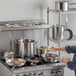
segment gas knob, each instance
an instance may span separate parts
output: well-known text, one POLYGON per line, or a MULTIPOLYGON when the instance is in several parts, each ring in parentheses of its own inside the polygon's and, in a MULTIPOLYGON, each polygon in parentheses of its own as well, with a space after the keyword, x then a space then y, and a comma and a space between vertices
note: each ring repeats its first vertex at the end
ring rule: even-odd
POLYGON ((42 72, 37 75, 43 75, 43 72, 42 72))
POLYGON ((36 75, 36 73, 32 74, 35 75, 36 75))
POLYGON ((37 73, 34 73, 33 76, 37 76, 37 73))
POLYGON ((22 75, 25 76, 27 76, 27 74, 22 75))
POLYGON ((45 74, 43 73, 45 72, 41 72, 41 75, 45 74))

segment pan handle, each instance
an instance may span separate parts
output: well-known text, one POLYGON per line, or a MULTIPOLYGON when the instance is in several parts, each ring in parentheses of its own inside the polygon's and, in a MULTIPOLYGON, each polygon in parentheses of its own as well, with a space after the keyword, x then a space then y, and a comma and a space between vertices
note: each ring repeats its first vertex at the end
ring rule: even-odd
POLYGON ((16 65, 14 65, 11 70, 13 73, 14 68, 15 70, 16 65))
POLYGON ((70 36, 65 40, 71 40, 73 36, 73 33, 71 29, 65 29, 64 32, 67 31, 68 31, 70 36))

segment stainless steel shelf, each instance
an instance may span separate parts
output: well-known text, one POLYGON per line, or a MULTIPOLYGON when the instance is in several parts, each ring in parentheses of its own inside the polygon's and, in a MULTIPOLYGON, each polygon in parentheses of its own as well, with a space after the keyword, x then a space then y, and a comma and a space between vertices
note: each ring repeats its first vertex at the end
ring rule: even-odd
POLYGON ((53 38, 49 38, 49 40, 53 42, 58 44, 59 42, 62 43, 69 42, 70 41, 71 42, 76 41, 76 36, 75 34, 71 40, 60 40, 60 41, 52 39, 53 38))
POLYGON ((17 31, 24 30, 28 30, 33 29, 31 30, 38 29, 42 29, 51 28, 51 25, 29 25, 31 26, 26 26, 14 27, 8 27, 0 26, 0 31, 17 31))
POLYGON ((70 8, 69 10, 64 12, 65 11, 57 11, 54 9, 49 9, 49 12, 58 13, 76 13, 76 8, 70 8))

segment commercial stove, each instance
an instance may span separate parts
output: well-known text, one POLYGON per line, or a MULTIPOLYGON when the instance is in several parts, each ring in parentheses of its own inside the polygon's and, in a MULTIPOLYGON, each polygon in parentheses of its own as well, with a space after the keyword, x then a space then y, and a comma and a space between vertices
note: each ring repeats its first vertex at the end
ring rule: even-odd
POLYGON ((0 76, 64 76, 64 69, 65 65, 64 64, 59 62, 51 63, 46 63, 48 62, 39 64, 35 65, 25 65, 21 67, 12 67, 8 66, 4 60, 2 59, 0 59, 0 76))

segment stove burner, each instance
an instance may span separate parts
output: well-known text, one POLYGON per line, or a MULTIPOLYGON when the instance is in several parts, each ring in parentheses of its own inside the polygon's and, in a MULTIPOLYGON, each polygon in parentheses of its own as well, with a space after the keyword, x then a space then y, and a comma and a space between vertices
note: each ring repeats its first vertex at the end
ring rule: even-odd
MULTIPOLYGON (((39 56, 35 56, 33 57, 26 57, 24 58, 26 61, 25 65, 21 66, 17 66, 14 68, 19 68, 29 66, 35 66, 40 65, 49 64, 60 63, 59 61, 55 62, 49 62, 43 61, 45 60, 41 57, 39 56), (29 59, 38 60, 39 62, 38 63, 34 63, 28 62, 29 59)), ((0 59, 1 61, 5 63, 8 67, 13 68, 12 66, 8 66, 8 64, 7 64, 5 59, 0 59)), ((20 58, 20 56, 15 56, 15 58, 20 58)))

